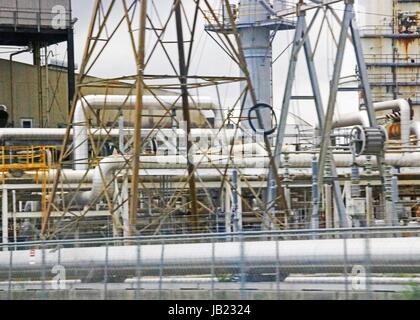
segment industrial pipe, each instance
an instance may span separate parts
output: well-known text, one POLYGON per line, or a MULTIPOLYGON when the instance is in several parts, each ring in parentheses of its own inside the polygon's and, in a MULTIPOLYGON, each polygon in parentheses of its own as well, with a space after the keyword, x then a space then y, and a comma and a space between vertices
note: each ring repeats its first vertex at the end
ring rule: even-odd
POLYGON ((369 241, 369 267, 371 272, 393 272, 416 273, 420 272, 420 237, 403 237, 399 238, 341 239, 269 241, 222 242, 143 245, 137 246, 112 246, 45 249, 44 254, 41 249, 4 252, 0 252, 0 276, 7 280, 11 260, 13 271, 23 277, 31 275, 42 276, 40 270, 50 270, 57 264, 64 266, 67 276, 74 275, 85 277, 96 270, 101 275, 106 267, 109 276, 124 272, 124 278, 134 277, 140 268, 143 276, 159 274, 163 270, 165 275, 198 274, 210 274, 213 269, 216 274, 241 272, 241 264, 246 272, 258 273, 291 272, 314 273, 325 272, 342 273, 345 267, 350 268, 357 265, 364 265, 367 258, 366 241, 369 241), (138 252, 141 252, 141 261, 139 261, 138 252))
POLYGON ((333 120, 332 127, 334 129, 344 127, 348 127, 357 125, 361 125, 364 127, 369 127, 370 125, 369 119, 366 110, 362 110, 358 112, 347 113, 340 115, 335 115, 333 120))
POLYGON ((415 134, 417 141, 417 146, 420 146, 420 121, 412 121, 411 128, 411 132, 415 134))
MULTIPOLYGON (((99 109, 104 110, 130 110, 134 108, 136 104, 136 96, 109 95, 90 95, 84 97, 77 102, 74 113, 73 124, 74 161, 76 170, 88 170, 88 125, 87 116, 89 108, 95 110, 99 109)), ((152 110, 161 109, 163 103, 168 109, 173 108, 182 108, 182 101, 179 96, 144 96, 143 99, 144 108, 152 110)), ((216 106, 211 98, 207 97, 191 96, 191 109, 204 110, 212 110, 217 111, 216 106)))
MULTIPOLYGON (((401 114, 401 141, 403 146, 407 146, 409 144, 409 140, 411 123, 411 109, 410 105, 407 100, 403 99, 396 99, 396 100, 374 103, 374 107, 375 111, 383 111, 388 110, 399 107, 401 114)), ((365 127, 369 127, 370 125, 368 115, 366 110, 361 110, 355 113, 348 113, 341 115, 336 115, 333 120, 332 128, 347 127, 357 125, 361 125, 365 127)))
MULTIPOLYGON (((61 140, 64 138, 67 129, 63 128, 0 128, 0 141, 4 143, 10 140, 16 141, 17 140, 44 140, 48 141, 57 140, 61 140)), ((186 132, 181 129, 142 129, 141 132, 142 137, 146 137, 152 134, 161 134, 167 137, 178 136, 186 132)), ((91 128, 89 131, 91 135, 95 137, 95 138, 106 137, 118 138, 120 134, 120 129, 107 129, 91 128)), ((216 129, 204 129, 198 128, 191 131, 192 137, 196 137, 203 136, 203 134, 213 135, 218 134, 221 136, 220 130, 216 129)), ((233 138, 235 135, 236 129, 225 129, 226 133, 229 139, 233 138)), ((123 130, 126 135, 132 135, 134 129, 128 128, 123 130)), ((70 130, 70 139, 73 139, 73 130, 70 130)), ((240 131, 236 135, 237 138, 241 136, 240 131)))
MULTIPOLYGON (((82 206, 90 204, 102 194, 105 190, 112 197, 113 187, 112 180, 116 171, 122 170, 127 163, 127 157, 118 155, 104 158, 94 170, 92 181, 92 187, 91 191, 79 192, 76 195, 70 194, 66 196, 66 200, 74 199, 71 204, 82 206)), ((223 167, 230 163, 239 166, 252 169, 267 168, 269 160, 264 154, 260 154, 266 151, 263 148, 255 150, 261 153, 247 157, 238 157, 232 158, 227 155, 208 154, 194 155, 190 158, 195 163, 199 163, 203 166, 208 165, 211 167, 223 167)), ((140 161, 146 164, 147 168, 185 168, 187 161, 186 157, 181 155, 167 155, 161 156, 141 156, 140 161)), ((385 164, 395 167, 420 167, 420 152, 414 153, 389 153, 385 155, 385 164)), ((289 154, 287 160, 288 166, 292 168, 304 168, 311 167, 313 159, 313 155, 309 153, 307 154, 289 154)), ((354 159, 351 154, 334 154, 333 156, 337 167, 349 167, 355 163, 362 166, 366 164, 368 160, 366 156, 361 156, 354 159)), ((243 149, 251 151, 252 146, 247 146, 243 149)), ((283 156, 282 161, 286 161, 283 156)), ((76 170, 75 172, 85 172, 76 170)), ((370 161, 376 161, 375 158, 370 161)))
POLYGON ((383 111, 392 109, 397 107, 400 109, 401 117, 401 142, 403 146, 409 145, 410 130, 411 124, 411 109, 410 105, 407 100, 403 99, 398 99, 394 100, 376 103, 374 105, 375 111, 383 111))
POLYGON ((99 165, 94 169, 92 181, 92 185, 91 190, 87 191, 67 194, 64 199, 66 203, 75 204, 82 206, 90 204, 96 199, 98 199, 102 194, 106 195, 111 198, 113 197, 114 187, 113 179, 116 171, 124 169, 125 165, 128 163, 129 159, 121 156, 111 156, 105 158, 101 160, 99 165))
MULTIPOLYGON (((94 170, 92 180, 92 186, 90 191, 87 191, 67 194, 65 198, 65 202, 79 206, 84 206, 90 204, 104 192, 105 192, 112 198, 114 188, 113 179, 116 172, 128 168, 129 158, 119 155, 117 156, 110 156, 101 160, 94 170)), ((140 157, 140 162, 148 164, 148 168, 152 164, 167 166, 168 164, 177 165, 181 164, 185 166, 187 162, 187 157, 180 155, 170 156, 166 155, 164 156, 144 156, 140 157)), ((209 154, 205 155, 193 155, 193 163, 210 163, 215 165, 220 164, 226 165, 230 160, 228 155, 213 155, 209 154)), ((263 147, 253 144, 233 145, 233 155, 244 152, 249 155, 253 152, 262 153, 266 151, 263 147)), ((257 163, 252 156, 249 158, 245 158, 246 163, 250 163, 251 166, 257 163)), ((265 161, 260 155, 258 158, 262 165, 265 161)), ((86 171, 80 170, 75 170, 74 172, 84 173, 86 171)), ((79 174, 80 179, 83 179, 83 175, 79 174)), ((235 164, 237 160, 233 160, 235 164)))

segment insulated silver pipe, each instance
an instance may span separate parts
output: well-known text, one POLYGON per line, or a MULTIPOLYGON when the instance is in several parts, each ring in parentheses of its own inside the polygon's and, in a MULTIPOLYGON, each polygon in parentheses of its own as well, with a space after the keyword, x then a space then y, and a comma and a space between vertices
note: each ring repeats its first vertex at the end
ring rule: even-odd
MULTIPOLYGON (((410 105, 407 100, 403 99, 397 99, 395 100, 386 101, 382 102, 374 103, 374 107, 375 111, 383 111, 390 110, 394 108, 399 108, 401 115, 401 141, 403 146, 407 146, 409 144, 410 128, 412 124, 410 119, 411 117, 411 109, 410 105)), ((347 127, 357 125, 361 125, 365 127, 369 127, 370 125, 369 119, 366 110, 361 110, 358 112, 348 113, 341 115, 336 115, 333 120, 332 128, 336 128, 347 127)))
POLYGON ((401 142, 403 146, 409 145, 409 141, 411 122, 410 117, 411 119, 411 109, 410 105, 407 100, 403 99, 398 99, 394 100, 375 103, 374 105, 375 111, 381 111, 390 110, 394 108, 399 108, 401 115, 401 142))
POLYGON ((99 165, 94 169, 92 181, 92 185, 91 190, 82 192, 72 193, 66 195, 65 199, 66 203, 69 203, 81 206, 92 204, 95 200, 99 200, 102 195, 112 198, 114 190, 115 185, 113 182, 114 176, 116 171, 124 169, 130 159, 120 156, 111 156, 101 160, 99 165))
MULTIPOLYGON (((87 247, 56 249, 45 249, 45 270, 49 270, 58 264, 64 266, 68 275, 77 273, 79 277, 95 270, 103 271, 106 264, 109 275, 121 273, 126 277, 134 276, 137 268, 141 269, 142 275, 157 275, 162 267, 165 275, 198 274, 210 274, 213 267, 217 274, 240 272, 241 258, 246 270, 250 272, 275 272, 277 268, 283 272, 295 272, 310 273, 329 272, 340 273, 344 271, 344 265, 350 268, 354 266, 363 265, 366 260, 366 241, 369 241, 370 254, 369 259, 371 272, 394 272, 415 273, 420 272, 420 237, 415 237, 401 238, 343 239, 313 240, 269 241, 222 242, 208 243, 194 243, 146 245, 140 245, 141 257, 141 262, 138 266, 138 246, 131 246, 87 247)), ((42 250, 36 249, 30 254, 28 250, 8 252, 0 252, 0 276, 7 277, 10 266, 10 254, 13 254, 13 272, 24 275, 25 273, 41 276, 40 271, 43 267, 43 259, 42 250)))
MULTIPOLYGON (((89 147, 87 115, 90 109, 113 110, 129 110, 134 108, 136 103, 136 96, 108 95, 90 95, 84 97, 77 102, 74 113, 73 124, 74 161, 76 170, 88 170, 88 153, 89 147)), ((182 107, 182 101, 179 96, 143 96, 144 109, 165 110, 162 104, 169 109, 182 107)), ((190 109, 209 110, 217 110, 217 109, 212 99, 208 97, 191 96, 191 105, 190 109)))
MULTIPOLYGON (((82 206, 90 204, 97 199, 105 192, 112 196, 113 186, 112 181, 116 172, 128 168, 127 164, 128 158, 124 156, 112 156, 102 159, 98 165, 94 170, 92 180, 92 187, 90 191, 82 192, 66 195, 65 200, 75 205, 82 206)), ((255 175, 261 174, 261 169, 267 169, 270 160, 265 155, 257 154, 253 156, 237 156, 232 159, 227 155, 209 154, 211 155, 195 155, 191 158, 193 162, 202 166, 217 167, 223 167, 230 163, 240 167, 247 168, 249 173, 255 170, 255 175)), ((141 156, 140 161, 145 164, 147 168, 166 169, 185 168, 187 161, 186 156, 174 155, 164 156, 141 156)), ((419 167, 420 163, 420 152, 414 153, 391 153, 385 155, 385 164, 395 167, 419 167)), ((311 167, 313 159, 313 155, 309 153, 307 154, 289 154, 287 158, 288 166, 292 168, 307 168, 311 167)), ((349 167, 355 162, 359 165, 364 165, 369 162, 366 156, 361 156, 354 160, 351 154, 334 154, 333 156, 337 167, 349 167)), ((82 170, 74 170, 75 173, 83 178, 86 171, 82 170)), ((252 146, 246 145, 243 150, 252 149, 252 146)), ((266 152, 262 149, 256 149, 257 152, 266 152)), ((147 169, 143 169, 144 173, 147 175, 147 169)), ((220 175, 220 171, 216 171, 216 174, 220 175)), ((74 174, 68 173, 70 177, 74 174)), ((287 159, 282 159, 283 163, 287 159)), ((55 174, 52 170, 51 174, 55 174)))

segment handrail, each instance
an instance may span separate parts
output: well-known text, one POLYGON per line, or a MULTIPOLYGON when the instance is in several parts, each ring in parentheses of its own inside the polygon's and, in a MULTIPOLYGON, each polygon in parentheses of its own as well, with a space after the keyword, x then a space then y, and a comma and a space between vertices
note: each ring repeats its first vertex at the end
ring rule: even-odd
POLYGON ((9 247, 52 246, 79 244, 103 244, 107 245, 118 242, 132 243, 139 242, 155 242, 164 243, 164 241, 190 241, 205 240, 209 242, 219 239, 239 239, 258 238, 265 240, 268 238, 275 238, 291 236, 295 237, 304 236, 326 236, 328 235, 348 237, 352 235, 370 236, 386 235, 398 233, 407 233, 411 232, 420 234, 420 226, 403 226, 395 227, 386 226, 382 227, 368 227, 346 228, 307 229, 283 230, 261 231, 253 231, 224 233, 206 233, 188 234, 166 235, 142 236, 125 237, 103 238, 77 239, 51 240, 41 240, 26 242, 21 242, 4 244, 0 244, 0 248, 9 247))
POLYGON ((49 168, 48 158, 47 153, 58 149, 54 146, 0 146, 0 172, 6 172, 12 170, 20 170, 27 171, 40 170, 44 169, 45 170, 49 168))

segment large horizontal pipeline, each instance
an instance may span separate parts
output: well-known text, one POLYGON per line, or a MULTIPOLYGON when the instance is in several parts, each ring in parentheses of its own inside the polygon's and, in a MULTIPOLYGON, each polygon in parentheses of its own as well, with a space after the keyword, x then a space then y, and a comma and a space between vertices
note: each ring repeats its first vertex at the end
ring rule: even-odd
MULTIPOLYGON (((167 176, 170 182, 175 182, 179 181, 179 177, 184 177, 188 175, 187 169, 183 168, 141 168, 138 175, 151 182, 160 180, 160 176, 167 176)), ((83 182, 87 184, 93 181, 94 169, 87 172, 68 169, 61 170, 62 181, 66 184, 83 182)), ((200 177, 200 181, 216 181, 220 182, 221 172, 224 168, 212 168, 200 168, 196 169, 197 176, 200 177)), ((267 168, 240 168, 241 177, 242 176, 246 177, 247 181, 260 180, 267 174, 267 168)), ((312 171, 308 168, 294 169, 288 169, 288 174, 294 179, 310 179, 312 176, 312 171)), ((399 176, 405 175, 407 176, 420 175, 420 168, 403 168, 399 176)), ((348 179, 351 173, 351 168, 338 168, 337 170, 338 176, 348 179)), ((49 183, 53 182, 57 174, 57 170, 53 169, 48 171, 47 180, 49 183)), ((38 178, 37 173, 27 172, 24 178, 34 180, 38 178)), ((362 172, 359 176, 366 178, 371 178, 376 176, 369 173, 362 172)), ((228 177, 232 176, 233 169, 228 169, 227 172, 228 177)), ((278 174, 284 175, 286 170, 280 169, 278 174)))
POLYGON ((81 277, 93 272, 103 273, 105 266, 109 276, 120 274, 127 278, 136 276, 136 271, 140 271, 142 275, 158 275, 162 271, 163 275, 202 274, 211 274, 213 269, 216 274, 236 273, 241 271, 266 273, 277 271, 311 273, 327 272, 342 273, 346 266, 349 273, 353 266, 365 265, 368 260, 371 272, 393 272, 416 273, 420 272, 420 237, 408 237, 406 238, 336 239, 319 240, 259 241, 172 244, 160 245, 120 246, 81 248, 47 249, 43 250, 0 252, 0 278, 7 277, 12 260, 14 274, 40 276, 42 270, 49 272, 56 265, 65 266, 67 276, 76 274, 81 277), (368 246, 369 254, 365 251, 368 246))
MULTIPOLYGON (((137 97, 133 96, 111 95, 112 96, 102 95, 90 95, 78 100, 75 107, 73 122, 73 135, 74 153, 75 169, 87 170, 88 166, 86 160, 88 157, 89 142, 88 135, 88 110, 133 110, 137 102, 137 97)), ((182 99, 178 96, 143 96, 143 108, 151 110, 169 110, 182 108, 182 99)), ((218 111, 216 105, 212 99, 208 97, 189 96, 190 104, 190 109, 218 111)), ((217 123, 222 116, 214 114, 215 122, 218 118, 217 123)))
MULTIPOLYGON (((63 140, 66 134, 67 130, 66 128, 0 128, 0 141, 5 142, 13 142, 17 140, 44 140, 48 141, 57 140, 63 140)), ((159 135, 162 137, 179 137, 186 134, 185 130, 180 129, 166 128, 154 129, 146 128, 141 130, 141 137, 152 137, 159 135)), ((121 134, 119 129, 103 128, 90 128, 88 132, 91 135, 96 138, 118 138, 121 134)), ((222 137, 222 132, 218 129, 212 129, 194 128, 190 131, 193 138, 200 137, 204 135, 212 137, 222 137)), ((225 134, 230 141, 234 137, 238 139, 244 135, 243 133, 234 129, 223 129, 223 139, 225 134)), ((123 134, 128 136, 133 134, 134 129, 130 128, 123 128, 123 134)), ((71 128, 69 138, 73 140, 73 131, 71 128)), ((288 134, 288 136, 294 137, 295 135, 288 134)), ((311 135, 307 134, 309 138, 311 135)))
MULTIPOLYGON (((112 181, 116 172, 118 172, 129 166, 130 160, 128 157, 120 156, 111 156, 101 160, 99 164, 94 170, 92 181, 92 187, 90 191, 78 192, 75 194, 70 194, 65 198, 70 204, 82 206, 89 204, 103 194, 105 190, 111 197, 113 193, 113 186, 112 181)), ((194 155, 192 158, 193 163, 198 164, 216 165, 220 167, 230 164, 235 164, 250 168, 268 168, 269 159, 260 155, 256 157, 243 157, 231 159, 225 155, 194 155)), ((185 156, 147 156, 141 157, 140 161, 149 165, 155 164, 161 168, 181 168, 186 166, 187 160, 185 156)), ((412 166, 419 166, 420 160, 420 153, 409 153, 405 154, 385 154, 385 163, 390 165, 407 167, 412 166)), ((302 168, 311 166, 313 155, 309 154, 289 155, 288 164, 291 167, 298 167, 302 168)), ((337 167, 349 167, 353 164, 354 160, 352 156, 348 154, 336 154, 334 158, 337 167)), ((368 158, 364 157, 359 157, 354 161, 360 164, 366 164, 368 158)), ((248 146, 250 150, 253 146, 248 146)))

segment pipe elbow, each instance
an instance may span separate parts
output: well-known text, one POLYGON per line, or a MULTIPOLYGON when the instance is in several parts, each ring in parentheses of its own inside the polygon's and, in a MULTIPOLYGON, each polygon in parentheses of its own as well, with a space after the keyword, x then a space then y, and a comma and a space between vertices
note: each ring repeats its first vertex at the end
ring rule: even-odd
POLYGON ((417 146, 420 146, 420 121, 413 121, 411 126, 410 128, 411 132, 415 134, 416 136, 417 142, 417 146))
POLYGON ((369 121, 368 116, 366 111, 363 110, 355 113, 347 113, 340 116, 336 116, 334 117, 332 127, 333 129, 358 125, 369 126, 369 121))
POLYGON ((77 206, 82 207, 93 203, 103 196, 112 197, 114 192, 114 181, 117 171, 123 170, 129 160, 122 156, 110 156, 101 160, 94 170, 92 181, 92 186, 91 190, 69 194, 65 197, 65 201, 72 206, 77 206))

